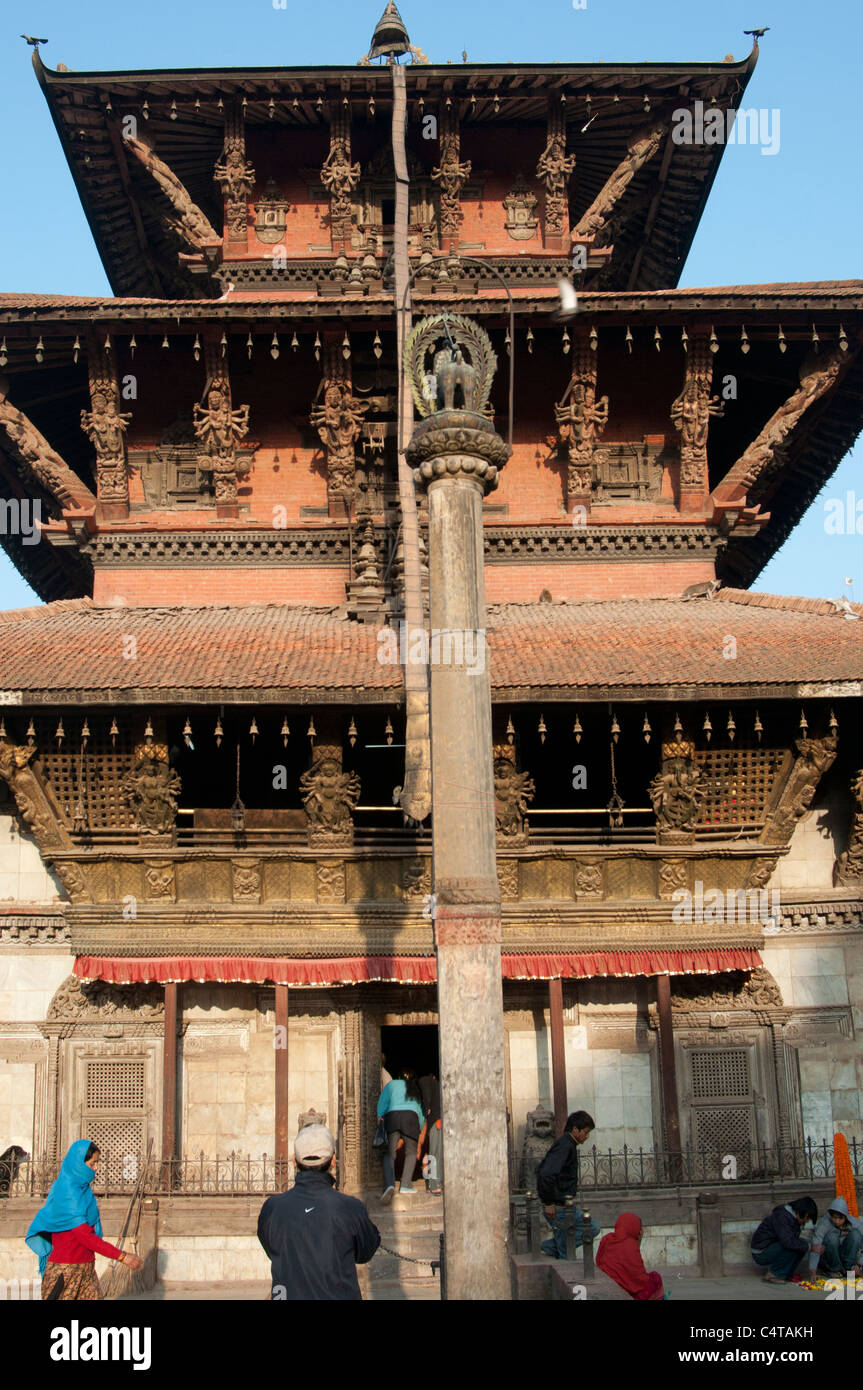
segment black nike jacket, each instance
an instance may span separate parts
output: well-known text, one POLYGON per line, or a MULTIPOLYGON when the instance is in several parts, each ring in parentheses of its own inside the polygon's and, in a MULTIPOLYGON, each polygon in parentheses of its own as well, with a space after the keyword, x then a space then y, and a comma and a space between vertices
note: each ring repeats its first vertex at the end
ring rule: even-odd
POLYGON ((274 1301, 344 1301, 361 1299, 355 1265, 369 1262, 380 1244, 381 1237, 360 1200, 337 1191, 330 1174, 298 1170, 294 1187, 287 1192, 269 1197, 262 1207, 258 1222, 258 1238, 271 1262, 274 1301))

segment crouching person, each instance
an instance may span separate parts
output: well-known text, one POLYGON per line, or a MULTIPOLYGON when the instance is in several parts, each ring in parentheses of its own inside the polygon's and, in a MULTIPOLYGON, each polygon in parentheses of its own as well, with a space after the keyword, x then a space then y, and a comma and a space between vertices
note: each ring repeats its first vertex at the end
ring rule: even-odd
POLYGON ((662 1278, 657 1271, 648 1273, 645 1268, 640 1247, 643 1230, 641 1220, 634 1213, 623 1213, 618 1218, 613 1232, 605 1235, 599 1245, 596 1257, 596 1265, 636 1301, 661 1301, 668 1297, 664 1289, 662 1278))
POLYGON ((809 1251, 810 1247, 801 1235, 801 1230, 809 1221, 816 1222, 818 1216, 817 1207, 813 1199, 807 1196, 776 1207, 760 1224, 753 1235, 751 1248, 753 1258, 758 1265, 769 1267, 763 1282, 772 1283, 782 1283, 790 1281, 800 1261, 809 1251))
POLYGON ((299 1132, 294 1143, 295 1184, 288 1192, 269 1197, 260 1211, 257 1236, 271 1262, 273 1301, 353 1301, 362 1300, 355 1265, 369 1262, 382 1241, 361 1200, 337 1191, 331 1170, 335 1162, 335 1140, 329 1129, 320 1125, 308 1125, 299 1132))
POLYGON ((809 1270, 812 1274, 819 1268, 823 1274, 842 1276, 853 1269, 858 1276, 863 1276, 863 1222, 849 1214, 846 1199, 837 1196, 830 1204, 825 1214, 816 1224, 809 1259, 809 1270))

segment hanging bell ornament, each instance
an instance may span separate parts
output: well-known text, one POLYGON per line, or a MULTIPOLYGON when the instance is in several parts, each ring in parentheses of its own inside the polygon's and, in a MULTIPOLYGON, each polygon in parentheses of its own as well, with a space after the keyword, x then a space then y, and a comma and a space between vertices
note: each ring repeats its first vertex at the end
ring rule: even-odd
POLYGON ((580 743, 583 733, 583 728, 578 714, 576 713, 575 719, 573 727, 573 732, 577 743, 580 743))
POLYGON ((506 734, 508 744, 512 745, 514 742, 515 731, 513 722, 511 716, 509 716, 507 721, 506 734))
POLYGON ((283 741, 283 746, 287 747, 288 740, 290 735, 290 731, 287 716, 284 716, 280 733, 283 741))
POLYGON ((538 731, 541 741, 544 745, 547 733, 547 728, 545 723, 543 714, 541 713, 539 718, 538 731))
POLYGON ((612 712, 612 719, 610 732, 615 743, 617 743, 619 739, 621 730, 615 714, 616 713, 612 712))
POLYGON ((712 736, 712 724, 710 720, 709 713, 705 713, 704 721, 702 727, 706 737, 706 741, 709 743, 712 736))
POLYGON ((729 740, 733 742, 736 731, 736 725, 731 711, 730 710, 726 726, 729 740))
POLYGON ((217 719, 214 731, 217 747, 220 747, 224 735, 220 715, 217 719))
POLYGON ((758 742, 761 742, 763 731, 763 725, 760 719, 759 713, 756 709, 754 725, 754 730, 758 742))
POLYGON ((259 734, 259 730, 257 724, 256 719, 253 715, 250 726, 249 733, 253 743, 254 744, 256 738, 259 734))
POLYGON ((388 717, 386 722, 385 731, 386 741, 388 745, 392 745, 394 733, 391 719, 388 717))
POLYGON ((357 739, 357 729, 354 717, 352 715, 348 729, 348 736, 351 747, 355 746, 357 739))
POLYGON ((645 743, 649 745, 652 733, 652 729, 646 712, 645 712, 642 730, 645 743))
POLYGON ((309 725, 307 731, 307 736, 313 744, 316 737, 316 731, 313 716, 310 716, 309 725))

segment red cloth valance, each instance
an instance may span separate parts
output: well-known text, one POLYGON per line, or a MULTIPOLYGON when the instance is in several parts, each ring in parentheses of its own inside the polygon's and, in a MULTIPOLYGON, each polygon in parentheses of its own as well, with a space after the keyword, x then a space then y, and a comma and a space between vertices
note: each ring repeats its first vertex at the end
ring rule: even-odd
MULTIPOLYGON (((284 983, 297 987, 329 986, 378 981, 411 984, 435 983, 437 962, 433 956, 367 956, 313 959, 240 957, 79 957, 75 960, 74 973, 83 980, 100 980, 120 984, 157 982, 284 983)), ((503 954, 501 971, 505 979, 535 979, 651 976, 662 974, 713 974, 734 971, 751 971, 763 963, 755 949, 619 951, 549 954, 503 954)))

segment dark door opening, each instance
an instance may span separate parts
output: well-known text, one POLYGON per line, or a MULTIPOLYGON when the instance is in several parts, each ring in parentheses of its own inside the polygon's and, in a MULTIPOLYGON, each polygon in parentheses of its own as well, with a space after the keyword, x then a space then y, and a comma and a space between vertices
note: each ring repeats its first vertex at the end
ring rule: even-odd
POLYGON ((412 1067, 420 1077, 429 1073, 439 1075, 438 1046, 438 1028, 433 1025, 396 1025, 381 1027, 381 1046, 383 1065, 393 1078, 398 1077, 404 1067, 412 1067))

